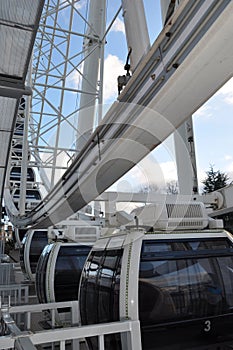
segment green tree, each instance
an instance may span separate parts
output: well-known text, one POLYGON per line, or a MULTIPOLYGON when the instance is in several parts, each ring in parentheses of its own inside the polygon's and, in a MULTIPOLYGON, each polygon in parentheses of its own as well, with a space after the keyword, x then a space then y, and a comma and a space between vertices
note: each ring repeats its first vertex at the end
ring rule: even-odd
POLYGON ((215 171, 213 165, 210 165, 210 170, 206 172, 207 177, 202 181, 203 185, 204 185, 203 189, 203 193, 210 193, 221 188, 226 186, 229 179, 228 175, 226 173, 222 172, 219 170, 215 171))

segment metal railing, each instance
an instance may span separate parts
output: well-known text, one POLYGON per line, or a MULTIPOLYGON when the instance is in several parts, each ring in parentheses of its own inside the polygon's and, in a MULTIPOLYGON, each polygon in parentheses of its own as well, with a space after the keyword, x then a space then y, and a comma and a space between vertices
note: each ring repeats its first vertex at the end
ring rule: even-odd
POLYGON ((15 267, 13 263, 0 263, 0 303, 3 305, 18 305, 27 304, 28 302, 28 285, 24 284, 16 284, 15 275, 15 267))
POLYGON ((1 304, 8 305, 18 305, 27 304, 28 302, 28 285, 14 284, 11 284, 7 285, 0 285, 0 298, 1 304))
POLYGON ((70 310, 70 324, 73 325, 78 325, 80 320, 79 315, 79 305, 78 301, 70 301, 66 302, 58 302, 41 304, 23 305, 10 307, 7 312, 11 315, 14 315, 22 313, 25 315, 25 330, 30 330, 32 327, 32 315, 36 313, 40 313, 44 311, 50 311, 51 320, 50 324, 51 328, 55 328, 57 326, 56 317, 57 311, 60 309, 69 308, 70 310))
POLYGON ((91 337, 97 337, 98 339, 99 350, 105 350, 104 337, 111 334, 121 334, 124 340, 123 349, 132 350, 141 350, 141 342, 140 325, 139 321, 134 321, 128 320, 117 322, 84 326, 77 326, 78 321, 79 319, 78 302, 66 302, 62 303, 42 304, 5 308, 7 309, 2 308, 1 315, 2 323, 4 323, 5 327, 10 334, 3 335, 0 338, 0 350, 20 350, 24 349, 31 350, 35 350, 37 345, 51 345, 51 349, 56 344, 56 349, 65 350, 67 345, 74 350, 79 350, 81 341, 91 337), (42 311, 46 309, 54 310, 70 306, 72 311, 74 326, 65 328, 46 330, 33 333, 29 331, 24 332, 20 331, 10 314, 19 313, 25 313, 26 311, 28 322, 28 329, 30 326, 30 315, 34 312, 42 311))
POLYGON ((8 285, 14 283, 14 265, 11 263, 0 263, 0 285, 8 285))
POLYGON ((0 257, 3 256, 5 249, 5 240, 0 238, 0 257))

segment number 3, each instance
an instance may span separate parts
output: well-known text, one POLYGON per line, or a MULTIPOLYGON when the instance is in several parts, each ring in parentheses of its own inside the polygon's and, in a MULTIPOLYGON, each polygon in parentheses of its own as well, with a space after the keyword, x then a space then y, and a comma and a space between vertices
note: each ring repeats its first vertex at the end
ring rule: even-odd
POLYGON ((211 322, 212 321, 208 320, 204 322, 204 330, 205 332, 209 332, 211 329, 211 322))

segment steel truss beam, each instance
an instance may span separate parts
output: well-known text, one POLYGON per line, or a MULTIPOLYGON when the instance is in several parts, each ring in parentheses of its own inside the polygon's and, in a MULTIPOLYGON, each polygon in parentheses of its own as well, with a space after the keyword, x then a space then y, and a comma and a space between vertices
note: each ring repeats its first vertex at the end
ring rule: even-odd
POLYGON ((231 0, 188 1, 184 0, 170 21, 163 30, 149 52, 138 66, 128 84, 119 97, 119 102, 113 104, 102 123, 92 135, 85 147, 58 183, 46 198, 43 203, 27 216, 19 218, 13 218, 16 225, 26 226, 30 224, 47 227, 56 223, 76 212, 100 194, 136 164, 147 154, 158 145, 182 123, 190 114, 194 112, 226 82, 233 74, 232 58, 233 54, 233 46, 229 44, 232 40, 233 32, 232 22, 233 14, 233 4, 231 0))

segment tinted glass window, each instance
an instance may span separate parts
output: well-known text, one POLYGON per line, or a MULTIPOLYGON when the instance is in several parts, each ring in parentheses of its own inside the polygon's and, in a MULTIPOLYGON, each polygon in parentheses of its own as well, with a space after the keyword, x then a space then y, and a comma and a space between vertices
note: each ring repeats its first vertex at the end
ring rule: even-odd
POLYGON ((36 272, 36 268, 37 266, 38 260, 44 248, 48 243, 48 235, 47 231, 35 231, 32 238, 30 247, 29 256, 30 265, 31 271, 33 274, 36 272))
MULTIPOLYGON (((21 175, 21 168, 19 167, 14 167, 11 169, 10 176, 10 180, 15 181, 20 181, 21 175)), ((34 170, 32 168, 28 168, 27 171, 27 181, 35 181, 35 177, 34 170)))
POLYGON ((49 255, 53 246, 53 244, 49 244, 44 248, 38 261, 37 267, 36 270, 36 291, 39 302, 40 303, 44 303, 48 302, 47 298, 46 297, 46 275, 47 265, 49 257, 49 255))
POLYGON ((154 257, 159 257, 164 255, 163 252, 169 252, 172 254, 166 254, 167 258, 169 255, 175 257, 177 252, 178 257, 181 251, 183 256, 184 254, 191 257, 192 253, 196 254, 196 251, 202 251, 201 254, 209 254, 211 249, 212 254, 215 252, 219 254, 220 252, 224 254, 233 253, 233 248, 232 244, 229 240, 221 238, 215 239, 207 239, 205 240, 189 239, 181 241, 180 240, 166 241, 145 241, 143 244, 142 253, 142 257, 148 258, 149 256, 154 257))
POLYGON ((57 302, 61 301, 78 300, 78 288, 82 270, 88 254, 91 248, 88 246, 70 246, 61 246, 58 255, 55 267, 54 285, 55 299, 57 302))
POLYGON ((120 271, 120 266, 119 251, 107 251, 102 263, 102 267, 99 272, 98 283, 99 281, 99 289, 98 316, 98 320, 102 322, 106 322, 115 321, 119 320, 119 293, 120 271))
POLYGON ((82 301, 81 303, 82 313, 82 320, 83 324, 90 324, 115 321, 119 320, 119 292, 120 274, 121 264, 122 250, 113 250, 109 251, 104 251, 104 253, 100 251, 92 251, 84 268, 81 289, 81 293, 80 297, 82 301), (96 313, 92 311, 96 309, 96 313))
POLYGON ((139 304, 140 320, 142 325, 148 325, 180 320, 193 319, 201 317, 214 316, 232 312, 233 306, 233 254, 231 242, 225 239, 216 240, 198 241, 193 240, 181 242, 157 242, 145 242, 142 249, 139 278, 139 304), (160 251, 160 246, 168 248, 160 251))
POLYGON ((41 200, 41 195, 39 190, 27 190, 26 193, 26 199, 35 200, 41 200))
MULTIPOLYGON (((80 308, 82 324, 91 324, 118 321, 119 319, 119 298, 120 280, 121 262, 123 250, 107 250, 105 251, 92 251, 86 264, 85 265, 81 282, 80 295, 80 308)), ((115 336, 105 336, 105 349, 119 349, 120 343, 120 339, 119 334, 115 336)), ((97 338, 87 340, 90 349, 98 349, 97 338)))
MULTIPOLYGON (((26 199, 29 200, 41 200, 41 195, 39 190, 27 190, 26 193, 26 199)), ((18 189, 14 191, 13 198, 15 199, 19 199, 20 197, 20 190, 18 189)))
POLYGON ((15 129, 14 131, 14 135, 18 135, 22 136, 23 135, 24 127, 24 123, 16 123, 15 129))

